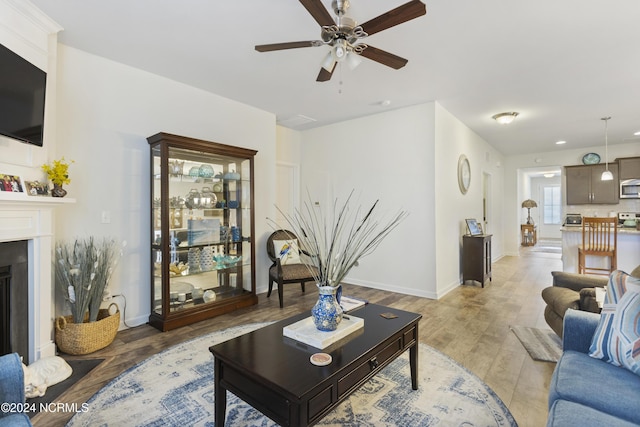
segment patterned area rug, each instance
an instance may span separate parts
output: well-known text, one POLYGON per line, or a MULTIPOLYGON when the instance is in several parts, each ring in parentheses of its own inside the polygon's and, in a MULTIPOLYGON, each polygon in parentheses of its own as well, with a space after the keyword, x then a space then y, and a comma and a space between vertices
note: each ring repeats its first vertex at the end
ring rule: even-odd
POLYGON ((560 338, 552 330, 518 326, 511 326, 511 329, 515 334, 533 359, 535 360, 551 362, 557 362, 562 354, 562 344, 560 338))
MULTIPOLYGON (((517 426, 513 417, 498 396, 479 378, 445 355, 426 345, 419 344, 419 390, 413 391, 411 387, 408 352, 398 358, 322 420, 318 425, 333 426, 517 426)), ((89 400, 89 410, 76 414, 67 425, 74 426, 214 426, 213 358, 208 347, 266 325, 252 324, 206 335, 170 348, 136 365, 112 381, 89 400)), ((272 421, 232 394, 228 393, 226 426, 276 426, 272 421)))

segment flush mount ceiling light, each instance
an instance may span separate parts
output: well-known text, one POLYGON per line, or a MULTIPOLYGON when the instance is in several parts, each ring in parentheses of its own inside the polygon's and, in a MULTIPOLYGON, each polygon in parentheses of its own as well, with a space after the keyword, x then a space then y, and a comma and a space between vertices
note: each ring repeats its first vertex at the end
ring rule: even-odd
POLYGON ((610 116, 608 117, 604 117, 600 119, 604 121, 605 121, 605 161, 606 167, 601 176, 601 180, 604 181, 608 181, 613 180, 613 175, 611 171, 609 171, 608 166, 608 130, 607 132, 608 126, 608 122, 611 118, 610 116))
POLYGON ((566 144, 566 141, 562 140, 555 142, 556 145, 561 145, 566 144))
POLYGON ((501 124, 509 124, 515 120, 515 118, 520 114, 517 112, 503 112, 505 113, 500 113, 493 116, 491 117, 496 121, 501 124))
POLYGON ((542 175, 546 178, 553 178, 555 175, 555 173, 545 173, 542 175))

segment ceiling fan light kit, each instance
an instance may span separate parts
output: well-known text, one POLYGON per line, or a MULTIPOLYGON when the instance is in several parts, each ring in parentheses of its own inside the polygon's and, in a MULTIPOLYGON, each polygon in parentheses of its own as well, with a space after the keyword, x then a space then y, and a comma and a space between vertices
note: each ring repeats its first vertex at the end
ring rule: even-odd
POLYGON ((376 62, 395 69, 404 67, 408 60, 380 49, 358 42, 363 38, 426 14, 426 6, 419 0, 413 0, 368 21, 360 25, 346 14, 350 6, 350 0, 332 0, 332 8, 337 18, 332 17, 320 0, 299 0, 321 28, 320 40, 278 43, 254 46, 258 52, 266 52, 289 49, 329 45, 331 49, 328 55, 323 58, 321 69, 316 80, 320 82, 330 80, 337 63, 345 63, 352 71, 361 63, 361 57, 365 57, 376 62))
POLYGON ((519 114, 518 112, 505 112, 503 113, 495 114, 495 115, 491 117, 497 122, 500 124, 508 124, 512 123, 519 114))

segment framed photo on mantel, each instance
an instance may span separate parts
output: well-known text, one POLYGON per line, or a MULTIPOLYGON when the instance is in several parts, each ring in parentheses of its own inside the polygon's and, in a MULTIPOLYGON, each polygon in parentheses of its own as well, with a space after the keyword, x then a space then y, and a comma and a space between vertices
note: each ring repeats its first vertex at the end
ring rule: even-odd
POLYGON ((477 223, 476 219, 466 219, 467 228, 469 232, 469 234, 473 236, 482 235, 483 233, 481 225, 477 223))

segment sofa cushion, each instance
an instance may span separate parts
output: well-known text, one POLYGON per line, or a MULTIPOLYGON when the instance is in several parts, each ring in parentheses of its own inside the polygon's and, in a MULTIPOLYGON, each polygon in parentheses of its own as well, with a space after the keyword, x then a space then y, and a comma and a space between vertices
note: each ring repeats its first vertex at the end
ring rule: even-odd
POLYGON ((607 287, 600 321, 592 340, 589 355, 603 360, 618 366, 622 366, 640 375, 640 332, 638 328, 640 321, 640 279, 631 276, 621 271, 614 271, 610 276, 609 284, 607 287))
POLYGON ((549 411, 549 415, 547 423, 547 427, 564 427, 578 425, 581 427, 633 427, 638 425, 616 417, 611 415, 580 404, 574 402, 563 400, 556 400, 553 404, 549 411))
POLYGON ((628 284, 627 290, 619 302, 617 306, 613 324, 612 333, 616 343, 616 359, 614 363, 619 364, 633 372, 637 375, 640 375, 640 285, 634 285, 628 284))
POLYGON ((564 352, 556 367, 551 380, 549 394, 549 402, 550 408, 556 400, 567 400, 584 405, 634 423, 640 424, 640 411, 638 411, 638 396, 640 396, 640 377, 627 370, 591 357, 584 353, 569 350, 564 352))

